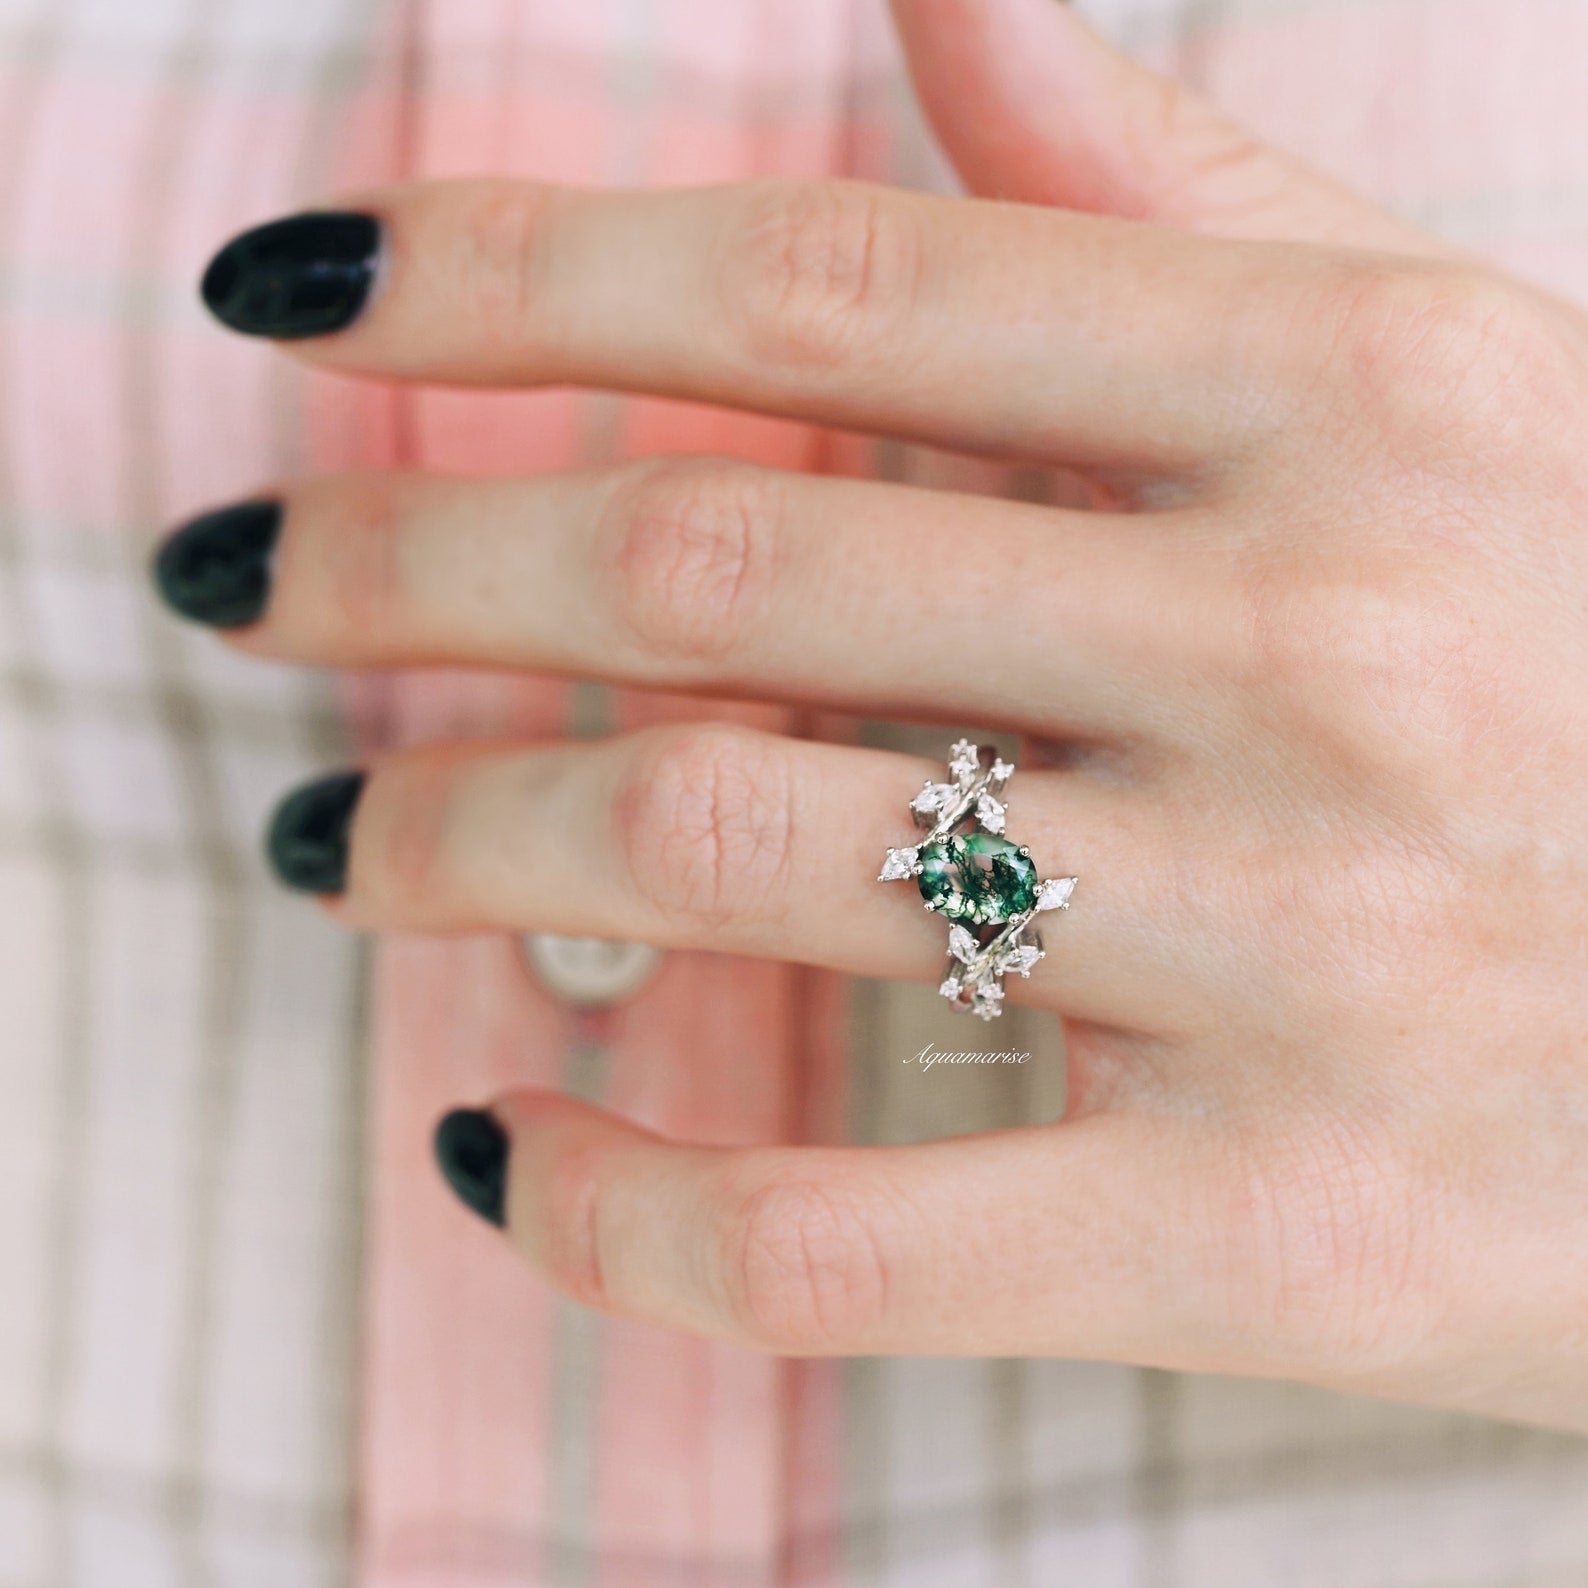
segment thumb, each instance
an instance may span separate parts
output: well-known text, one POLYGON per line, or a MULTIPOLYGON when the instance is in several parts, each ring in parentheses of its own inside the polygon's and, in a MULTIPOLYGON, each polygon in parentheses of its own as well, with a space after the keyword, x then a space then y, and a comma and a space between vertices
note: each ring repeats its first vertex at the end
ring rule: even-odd
POLYGON ((1103 213, 1216 235, 1336 243, 1353 247, 1431 254, 1450 251, 1294 158, 1271 148, 1187 88, 1128 59, 1060 0, 891 0, 918 95, 938 136, 970 190, 981 195, 1103 213))

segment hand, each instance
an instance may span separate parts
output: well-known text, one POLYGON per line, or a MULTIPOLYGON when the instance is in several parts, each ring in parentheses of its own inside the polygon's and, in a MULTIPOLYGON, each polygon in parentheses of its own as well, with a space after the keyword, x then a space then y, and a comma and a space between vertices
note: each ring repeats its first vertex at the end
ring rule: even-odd
MULTIPOLYGON (((1063 8, 1030 0, 899 0, 920 91, 972 186, 1026 202, 943 199, 842 183, 610 194, 470 181, 362 194, 352 219, 285 222, 224 252, 207 285, 219 313, 327 366, 389 377, 496 385, 571 383, 677 395, 1083 470, 1106 510, 1084 512, 775 472, 724 459, 654 459, 579 476, 482 481, 385 475, 317 479, 179 534, 160 563, 168 593, 256 654, 339 665, 479 662, 909 718, 979 721, 1070 747, 1062 766, 1018 774, 1014 826, 1044 868, 1084 879, 1022 996, 1064 1017, 1070 1108, 1060 1124, 904 1148, 706 1148, 665 1141, 567 1099, 519 1093, 448 1126, 453 1172, 562 1289, 594 1306, 789 1352, 1058 1354, 1277 1376, 1588 1429, 1588 335, 1577 311, 1441 250, 1268 151, 1108 50, 1063 8)), ((931 763, 704 724, 583 745, 428 747, 292 798, 275 827, 278 864, 356 925, 421 931, 493 928, 629 937, 937 981, 944 928, 875 869, 931 763)))

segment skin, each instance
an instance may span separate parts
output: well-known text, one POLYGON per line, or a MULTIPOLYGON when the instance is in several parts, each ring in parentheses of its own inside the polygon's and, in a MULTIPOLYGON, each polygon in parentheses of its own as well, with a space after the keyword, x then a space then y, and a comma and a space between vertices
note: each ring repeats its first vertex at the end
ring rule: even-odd
MULTIPOLYGON (((771 472, 728 459, 654 459, 590 474, 504 481, 348 475, 290 484, 271 611, 234 641, 257 654, 336 665, 479 662, 942 722, 970 719, 1070 749, 1012 784, 1014 830, 1049 871, 1084 879, 1042 962, 1010 995, 1058 1013, 1068 1037, 1069 1111, 1061 1123, 895 1149, 709 1148, 664 1140, 566 1098, 522 1092, 490 1102, 513 1139, 508 1235, 562 1290, 598 1308, 789 1353, 1061 1354, 1289 1379, 1588 1430, 1588 455, 1588 327, 1578 311, 1410 232, 1126 61, 1046 0, 898 0, 897 17, 924 104, 978 199, 944 199, 834 182, 614 194, 476 181, 393 188, 340 201, 379 212, 391 239, 377 296, 354 327, 289 351, 342 371, 486 386, 567 383, 678 395, 1082 471, 1103 510, 1083 512, 771 472), (931 569, 972 544, 980 553, 956 588, 953 654, 926 642, 942 619, 931 569)), ((767 956, 936 982, 944 933, 906 886, 872 882, 908 799, 938 764, 701 723, 583 745, 434 746, 377 761, 356 819, 344 919, 362 928, 554 930, 767 956)))

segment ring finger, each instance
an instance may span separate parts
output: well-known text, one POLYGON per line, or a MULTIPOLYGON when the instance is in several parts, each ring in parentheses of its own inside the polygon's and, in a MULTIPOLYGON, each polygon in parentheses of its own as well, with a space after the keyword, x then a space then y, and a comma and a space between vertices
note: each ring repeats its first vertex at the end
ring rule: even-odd
MULTIPOLYGON (((351 925, 424 931, 538 930, 639 940, 818 964, 862 975, 936 981, 944 964, 944 932, 909 880, 883 886, 874 882, 884 849, 910 835, 906 802, 936 765, 893 753, 792 740, 724 725, 698 724, 619 736, 599 743, 530 748, 454 744, 405 752, 378 761, 361 785, 351 777, 308 786, 283 802, 272 831, 272 854, 286 881, 340 897, 335 909, 351 925)), ((1095 1023, 1169 1033, 1199 1006, 1199 960, 1182 945, 1213 940, 1167 910, 1161 881, 1176 863, 1160 804, 1140 792, 1075 773, 1021 773, 1011 786, 1009 834, 1028 848, 1042 878, 1079 874, 1085 906, 1049 918, 1049 954, 1011 994, 1095 1023)))

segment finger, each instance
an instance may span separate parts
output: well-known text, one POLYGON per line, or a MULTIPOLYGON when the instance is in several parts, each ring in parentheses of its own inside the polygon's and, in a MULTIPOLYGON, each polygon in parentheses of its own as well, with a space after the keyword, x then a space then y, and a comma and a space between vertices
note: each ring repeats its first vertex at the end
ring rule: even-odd
MULTIPOLYGON (((632 684, 810 703, 877 716, 931 715, 1094 737, 1152 728, 1180 733, 1195 715, 1187 662, 1193 650, 1210 646, 1232 593, 1199 536, 1180 533, 1173 513, 1126 533, 1100 515, 762 469, 728 459, 678 458, 577 475, 468 480, 417 475, 338 476, 291 488, 275 551, 268 606, 238 642, 260 654, 335 665, 440 663, 532 668, 632 684)), ((209 580, 166 578, 178 601, 192 584, 195 616, 205 616, 215 583, 210 543, 233 547, 232 517, 210 514, 178 533, 160 564, 198 567, 209 580)), ((1225 640, 1238 633, 1239 614, 1225 610, 1225 640)))
POLYGON ((467 1202, 496 1221, 557 1287, 587 1306, 788 1354, 940 1353, 962 1355, 1056 1355, 1189 1365, 1227 1349, 1231 1308, 1209 1219, 1206 1156, 1185 1129, 1159 1117, 1113 1116, 913 1146, 860 1148, 713 1148, 675 1144, 577 1102, 541 1093, 518 1093, 442 1121, 436 1143, 443 1170, 467 1202))
MULTIPOLYGON (((345 330, 292 343, 303 356, 335 368, 426 380, 503 385, 568 383, 686 397, 1014 455, 1153 472, 1195 472, 1280 425, 1273 343, 1314 302, 1317 262, 1286 263, 1268 251, 1036 208, 974 203, 851 183, 772 182, 692 190, 598 193, 503 182, 460 181, 391 188, 365 197, 385 236, 377 287, 345 330)), ((252 244, 246 236, 222 252, 244 258, 220 273, 240 303, 249 271, 312 272, 315 260, 252 244)), ((258 328, 219 299, 216 311, 239 329, 258 328)))
POLYGON ((1053 0, 892 0, 916 88, 942 143, 972 192, 1141 219, 1205 234, 1332 243, 1411 254, 1446 255, 1455 252, 1297 160, 1263 143, 1244 127, 1176 81, 1141 66, 1100 36, 1072 7, 1053 0))
MULTIPOLYGON (((878 883, 885 849, 915 840, 906 804, 943 766, 887 752, 799 741, 717 723, 636 732, 595 743, 528 749, 472 744, 418 749, 376 761, 359 791, 337 778, 288 797, 272 829, 272 852, 285 881, 340 898, 336 910, 348 924, 414 931, 535 930, 740 953, 936 984, 944 976, 946 931, 912 879, 878 883), (348 855, 339 872, 324 859, 328 851, 348 855)), ((1106 1024, 1169 1032, 1225 994, 1205 981, 1218 932, 1186 919, 1197 892, 1163 882, 1186 867, 1165 827, 1162 801, 1126 782, 1058 772, 1022 772, 1010 783, 1008 829, 1042 878, 1080 875, 1075 907, 1036 918, 1050 951, 1025 980, 1010 974, 1008 994, 1106 1024)))

